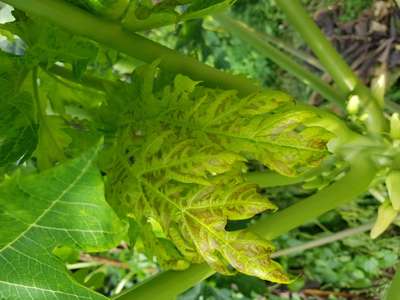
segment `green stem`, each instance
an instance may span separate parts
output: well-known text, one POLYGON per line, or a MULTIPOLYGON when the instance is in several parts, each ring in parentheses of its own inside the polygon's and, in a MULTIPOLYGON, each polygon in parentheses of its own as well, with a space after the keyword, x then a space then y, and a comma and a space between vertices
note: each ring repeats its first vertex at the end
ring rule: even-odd
MULTIPOLYGON (((324 69, 316 58, 301 50, 297 49, 293 46, 285 42, 280 39, 258 32, 243 22, 235 19, 226 14, 225 16, 234 22, 238 26, 245 28, 251 32, 251 34, 254 34, 264 42, 268 43, 269 45, 273 45, 282 50, 311 66, 312 66, 318 70, 324 72, 324 69)), ((213 17, 218 21, 222 17, 217 15, 213 17)), ((234 34, 233 30, 230 30, 230 28, 226 28, 226 30, 232 31, 233 35, 234 34)))
POLYGON ((204 280, 215 273, 208 265, 203 263, 204 264, 199 264, 193 265, 188 269, 184 271, 167 271, 159 274, 142 283, 134 288, 114 297, 114 299, 123 300, 148 300, 153 298, 156 293, 156 300, 175 300, 177 296, 189 288, 204 280))
MULTIPOLYGON (((280 212, 273 214, 266 218, 259 221, 254 225, 250 227, 253 232, 271 240, 303 224, 316 218, 326 212, 350 201, 364 193, 375 176, 376 172, 374 165, 369 159, 367 154, 360 154, 355 156, 351 164, 351 168, 347 175, 327 188, 304 200, 280 212)), ((164 272, 149 280, 145 283, 115 298, 125 300, 147 300, 153 294, 155 290, 160 291, 157 297, 158 300, 170 300, 202 280, 215 273, 206 264, 192 265, 189 269, 179 272, 170 271, 164 272)))
MULTIPOLYGON (((271 45, 275 45, 278 48, 284 51, 303 62, 313 67, 322 72, 325 72, 324 68, 321 65, 317 59, 303 51, 299 49, 294 48, 293 46, 277 38, 264 34, 258 33, 260 37, 261 37, 267 42, 271 45)), ((251 28, 241 21, 235 20, 237 23, 249 28, 251 28)))
POLYGON ((358 95, 363 102, 368 113, 368 118, 367 125, 370 131, 376 133, 384 131, 387 126, 385 118, 377 100, 373 96, 369 89, 363 84, 353 72, 350 67, 335 49, 315 23, 301 4, 299 0, 276 0, 276 3, 286 15, 288 20, 300 34, 319 59, 323 66, 335 81, 341 92, 349 96, 352 94, 358 95))
POLYGON ((85 11, 63 1, 57 0, 5 0, 4 2, 24 11, 46 19, 63 28, 76 34, 84 36, 143 61, 150 63, 158 59, 161 59, 160 67, 175 73, 185 74, 195 80, 204 81, 208 86, 237 90, 243 94, 249 94, 255 92, 261 89, 253 81, 241 76, 237 76, 215 69, 192 58, 160 45, 139 35, 127 32, 120 25, 90 14, 85 11))
POLYGON ((386 293, 385 300, 400 300, 400 265, 397 266, 397 271, 389 288, 386 293))
POLYGON ((372 161, 367 158, 368 154, 359 154, 354 156, 351 165, 351 169, 346 176, 328 187, 309 197, 281 211, 267 216, 256 223, 251 228, 254 232, 267 239, 271 240, 295 228, 312 220, 321 215, 350 201, 367 191, 369 185, 376 175, 376 170, 372 161))
POLYGON ((306 84, 310 86, 324 97, 329 100, 338 104, 344 109, 345 106, 346 95, 340 93, 334 89, 325 82, 298 63, 288 55, 273 46, 265 40, 264 36, 242 23, 236 21, 225 14, 221 14, 215 17, 218 22, 227 30, 258 50, 259 52, 267 57, 284 69, 295 75, 299 79, 306 84))

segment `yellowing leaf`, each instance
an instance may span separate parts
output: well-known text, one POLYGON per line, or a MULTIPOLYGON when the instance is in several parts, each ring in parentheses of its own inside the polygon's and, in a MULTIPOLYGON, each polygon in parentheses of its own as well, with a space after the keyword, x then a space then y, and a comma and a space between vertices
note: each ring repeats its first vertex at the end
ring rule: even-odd
POLYGON ((208 142, 216 144, 229 151, 241 155, 247 159, 256 159, 262 162, 270 168, 284 175, 291 176, 296 176, 307 171, 316 166, 328 155, 327 143, 334 135, 322 127, 310 125, 317 117, 314 112, 295 107, 291 97, 281 92, 275 91, 266 91, 239 99, 235 91, 217 91, 199 87, 192 92, 182 91, 182 87, 178 87, 175 82, 174 89, 165 91, 162 96, 168 103, 168 114, 165 118, 165 122, 178 131, 187 132, 190 128, 192 138, 201 138, 208 142), (182 92, 176 95, 177 88, 182 92))
POLYGON ((137 114, 137 106, 124 108, 131 123, 118 131, 118 137, 112 149, 113 156, 107 169, 107 194, 109 200, 122 216, 134 217, 144 229, 139 237, 148 248, 148 255, 157 255, 162 266, 176 268, 183 265, 182 260, 170 247, 158 252, 154 250, 158 242, 146 226, 149 221, 156 222, 163 238, 170 239, 182 257, 192 263, 206 262, 217 271, 226 274, 231 274, 237 271, 274 282, 287 283, 291 281, 279 265, 271 260, 272 244, 247 231, 227 232, 225 228, 229 220, 244 220, 266 211, 275 211, 276 207, 258 192, 256 186, 246 183, 243 177, 248 159, 257 159, 272 169, 286 175, 297 175, 312 168, 328 155, 326 144, 333 135, 323 128, 311 125, 317 116, 311 111, 294 109, 294 101, 289 95, 275 91, 266 91, 242 98, 234 91, 222 91, 205 88, 186 77, 178 75, 172 83, 157 88, 149 98, 155 72, 141 72, 136 79, 142 92, 139 101, 151 107, 151 114, 137 114))

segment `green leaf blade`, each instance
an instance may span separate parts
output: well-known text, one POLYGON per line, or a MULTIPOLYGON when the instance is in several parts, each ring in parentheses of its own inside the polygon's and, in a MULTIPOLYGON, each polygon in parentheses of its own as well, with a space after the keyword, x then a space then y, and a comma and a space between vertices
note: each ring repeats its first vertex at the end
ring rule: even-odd
POLYGON ((125 228, 104 200, 102 179, 93 164, 98 150, 94 149, 84 154, 79 158, 37 175, 33 175, 25 177, 15 177, 0 185, 0 296, 8 299, 106 299, 75 283, 66 271, 61 261, 50 253, 56 246, 65 245, 87 251, 101 251, 116 245, 123 237, 125 233, 125 228))

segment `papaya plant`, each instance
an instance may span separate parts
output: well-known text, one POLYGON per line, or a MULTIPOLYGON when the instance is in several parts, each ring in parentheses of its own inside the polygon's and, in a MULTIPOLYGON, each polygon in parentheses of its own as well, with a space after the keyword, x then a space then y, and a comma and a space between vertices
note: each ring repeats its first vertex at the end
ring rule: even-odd
MULTIPOLYGON (((158 299, 174 299, 182 292, 216 272, 228 275, 238 272, 277 283, 288 284, 294 280, 274 259, 273 239, 365 193, 373 186, 383 186, 388 190, 370 235, 375 239, 397 219, 400 209, 400 122, 398 112, 387 117, 383 99, 362 83, 328 41, 297 0, 276 0, 277 5, 319 59, 321 65, 334 81, 334 85, 329 85, 291 57, 270 44, 258 33, 222 12, 233 4, 233 0, 132 0, 2 0, 14 8, 11 19, 0 26, 0 33, 7 41, 0 54, 0 299, 107 299, 101 295, 75 282, 59 257, 59 247, 67 247, 87 252, 96 252, 111 249, 124 241, 132 248, 139 247, 149 257, 155 257, 163 272, 146 282, 115 296, 115 299, 151 299, 156 290, 158 299), (264 88, 246 77, 223 72, 147 39, 141 32, 202 17, 210 15, 223 27, 290 72, 341 109, 340 116, 322 109, 302 104, 283 92, 264 88), (281 211, 260 192, 260 187, 286 186, 294 183, 304 183, 316 191, 310 196, 281 211), (136 60, 135 70, 126 76, 119 75, 118 60, 127 57, 136 60), (226 228, 229 221, 252 219, 247 228, 233 231, 226 228), (249 172, 252 161, 265 166, 268 172, 249 172), (346 110, 357 116, 347 119, 346 110)), ((399 279, 397 275, 387 294, 387 300, 396 299, 399 279)))

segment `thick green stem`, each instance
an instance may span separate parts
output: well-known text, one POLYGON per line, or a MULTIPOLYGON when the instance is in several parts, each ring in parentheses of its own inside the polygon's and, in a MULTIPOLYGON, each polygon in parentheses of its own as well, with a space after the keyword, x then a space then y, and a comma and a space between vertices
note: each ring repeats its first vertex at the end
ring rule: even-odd
POLYGON ((345 107, 346 94, 342 94, 330 86, 319 77, 308 70, 282 51, 271 45, 264 37, 264 36, 242 23, 241 23, 224 14, 215 16, 216 20, 227 30, 257 50, 263 55, 275 62, 278 65, 294 75, 304 83, 308 85, 327 99, 338 104, 343 108, 345 107))
POLYGON ((400 265, 398 265, 396 274, 389 288, 386 293, 385 298, 385 300, 400 300, 400 265))
POLYGON ((164 300, 175 300, 177 296, 186 290, 215 273, 207 264, 196 264, 198 265, 193 265, 188 269, 184 271, 170 271, 164 272, 144 282, 135 288, 115 297, 115 299, 122 300, 147 300, 151 299, 164 300))
POLYGON ((255 224, 251 228, 254 232, 267 239, 271 240, 297 227, 310 221, 323 214, 348 202, 367 191, 369 185, 376 175, 376 170, 373 162, 368 159, 366 155, 359 154, 353 157, 351 171, 340 180, 304 200, 299 202, 283 210, 273 214, 269 215, 255 224))
POLYGON ((349 96, 352 94, 358 95, 362 101, 368 113, 368 120, 367 124, 370 130, 375 133, 379 133, 386 129, 387 125, 380 107, 377 100, 373 96, 369 89, 358 79, 349 66, 328 40, 309 15, 302 5, 299 0, 276 0, 276 3, 286 15, 289 21, 300 34, 319 59, 323 66, 336 82, 341 92, 349 96))
MULTIPOLYGON (((250 227, 252 231, 266 238, 271 240, 303 224, 316 218, 326 212, 350 201, 364 193, 375 176, 376 172, 374 165, 368 158, 368 154, 360 154, 355 156, 350 169, 347 175, 329 187, 302 201, 280 212, 273 214, 266 218, 259 221, 254 225, 250 227)), ((117 296, 116 299, 129 300, 147 300, 153 294, 155 290, 162 291, 157 297, 158 300, 169 300, 174 299, 179 294, 214 273, 206 264, 192 266, 187 270, 180 272, 169 271, 160 274, 154 278, 136 288, 129 290, 121 296, 117 296)))
POLYGON ((184 74, 195 80, 203 81, 210 86, 228 89, 235 89, 243 94, 247 94, 255 92, 261 89, 254 82, 241 76, 237 76, 217 70, 194 59, 162 46, 139 35, 127 32, 118 24, 95 16, 88 13, 81 9, 60 0, 4 0, 4 2, 24 11, 44 18, 63 28, 76 34, 84 36, 136 58, 149 63, 159 59, 161 60, 160 67, 173 72, 184 74))

